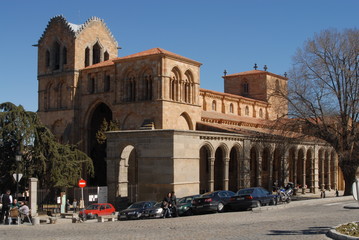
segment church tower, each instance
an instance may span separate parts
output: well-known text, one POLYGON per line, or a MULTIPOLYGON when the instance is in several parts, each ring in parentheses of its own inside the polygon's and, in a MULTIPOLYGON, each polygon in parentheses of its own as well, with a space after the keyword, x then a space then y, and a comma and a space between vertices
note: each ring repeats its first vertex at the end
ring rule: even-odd
POLYGON ((76 143, 77 139, 76 112, 79 99, 78 95, 79 91, 79 74, 80 70, 86 67, 112 58, 116 58, 118 54, 118 46, 117 42, 101 18, 92 17, 83 24, 79 25, 68 22, 63 16, 56 16, 50 20, 43 34, 38 42, 38 113, 43 123, 50 128, 59 140, 64 143, 76 143))

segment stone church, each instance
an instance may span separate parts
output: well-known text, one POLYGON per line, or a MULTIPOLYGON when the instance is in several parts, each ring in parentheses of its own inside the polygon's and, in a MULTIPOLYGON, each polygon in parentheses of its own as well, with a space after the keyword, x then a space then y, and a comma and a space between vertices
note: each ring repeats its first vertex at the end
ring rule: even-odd
POLYGON ((68 22, 62 15, 51 18, 38 43, 38 113, 43 123, 48 126, 61 142, 76 144, 94 160, 95 178, 84 177, 93 186, 109 186, 109 201, 115 203, 118 199, 127 198, 131 201, 150 199, 159 200, 169 191, 175 191, 178 197, 221 189, 236 191, 241 188, 252 186, 262 186, 271 190, 274 181, 283 184, 293 182, 300 187, 302 192, 317 192, 322 189, 343 189, 343 178, 338 166, 337 155, 333 149, 324 142, 313 139, 288 140, 272 128, 273 122, 287 113, 288 107, 287 101, 275 92, 286 91, 288 78, 263 70, 252 70, 223 76, 224 93, 200 88, 200 68, 202 64, 196 61, 160 48, 154 48, 127 56, 118 57, 118 43, 102 19, 94 17, 79 25, 68 22), (99 144, 96 139, 96 133, 104 120, 116 122, 120 130, 107 133, 107 144, 99 144))

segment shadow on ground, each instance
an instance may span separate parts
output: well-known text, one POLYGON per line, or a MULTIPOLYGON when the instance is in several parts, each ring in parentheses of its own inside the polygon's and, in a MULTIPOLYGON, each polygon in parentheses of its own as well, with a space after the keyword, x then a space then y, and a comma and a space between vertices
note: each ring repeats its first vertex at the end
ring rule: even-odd
POLYGON ((309 229, 299 230, 271 230, 269 234, 267 235, 277 235, 281 236, 290 235, 309 235, 326 234, 331 228, 329 227, 310 227, 309 229))

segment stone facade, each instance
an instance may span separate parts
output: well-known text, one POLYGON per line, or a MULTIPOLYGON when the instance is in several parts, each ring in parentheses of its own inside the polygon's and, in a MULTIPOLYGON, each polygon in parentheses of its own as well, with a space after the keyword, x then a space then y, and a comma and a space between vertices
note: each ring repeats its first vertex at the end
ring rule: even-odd
POLYGON ((80 144, 80 148, 91 156, 94 161, 96 176, 88 181, 93 185, 108 185, 110 201, 115 203, 117 199, 127 198, 131 201, 147 199, 160 199, 166 192, 174 190, 180 196, 195 194, 218 189, 229 189, 234 191, 247 186, 262 186, 271 189, 274 181, 284 184, 289 181, 301 186, 303 191, 315 192, 321 189, 343 188, 335 152, 323 142, 311 140, 289 141, 278 133, 274 133, 269 127, 273 121, 287 113, 289 104, 278 92, 286 92, 288 78, 265 71, 256 70, 223 76, 225 89, 224 93, 200 88, 200 63, 160 48, 155 48, 123 57, 117 57, 117 43, 103 21, 97 18, 91 18, 85 24, 77 25, 70 23, 61 15, 51 19, 38 43, 39 117, 54 133, 60 141, 80 144), (108 121, 116 121, 121 131, 107 133, 107 144, 97 144, 96 133, 104 119, 108 121))

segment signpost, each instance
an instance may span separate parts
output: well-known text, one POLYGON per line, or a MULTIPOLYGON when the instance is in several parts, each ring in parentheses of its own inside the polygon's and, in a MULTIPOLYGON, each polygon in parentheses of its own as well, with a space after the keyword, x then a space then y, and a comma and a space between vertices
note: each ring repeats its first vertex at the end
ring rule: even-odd
POLYGON ((78 185, 81 189, 81 194, 82 198, 81 198, 80 202, 83 201, 84 201, 84 199, 83 188, 86 187, 86 181, 82 179, 80 179, 78 183, 78 185))

